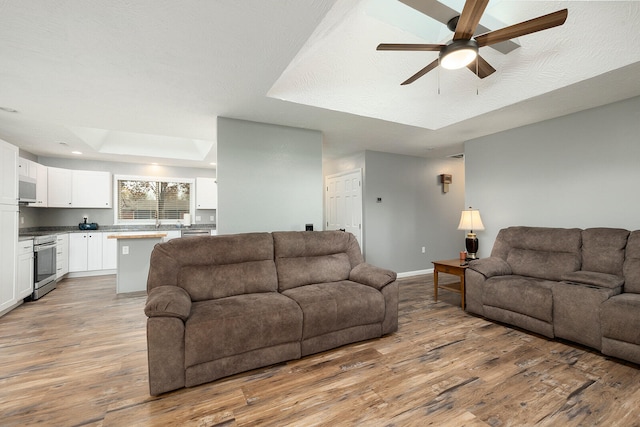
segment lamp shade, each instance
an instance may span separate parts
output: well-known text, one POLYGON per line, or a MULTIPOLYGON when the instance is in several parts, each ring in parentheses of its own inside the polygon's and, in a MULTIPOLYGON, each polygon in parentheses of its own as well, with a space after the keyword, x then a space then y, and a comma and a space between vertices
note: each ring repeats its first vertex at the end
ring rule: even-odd
POLYGON ((484 230, 485 228, 482 222, 479 211, 480 210, 470 208, 462 211, 460 221, 458 226, 458 230, 484 230))

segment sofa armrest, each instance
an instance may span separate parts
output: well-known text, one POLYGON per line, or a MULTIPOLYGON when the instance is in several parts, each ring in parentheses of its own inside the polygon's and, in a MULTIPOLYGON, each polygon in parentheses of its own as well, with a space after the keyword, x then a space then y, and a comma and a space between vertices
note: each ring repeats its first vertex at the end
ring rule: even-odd
POLYGON ((508 263, 504 260, 500 258, 496 257, 490 257, 471 261, 469 264, 469 269, 476 271, 481 274, 486 278, 503 275, 508 275, 512 274, 512 270, 508 263))
POLYGON ((191 310, 191 299, 189 295, 184 289, 177 286, 160 286, 153 289, 149 292, 144 311, 147 317, 176 317, 184 321, 188 318, 191 310))
POLYGON ((388 284, 394 282, 398 275, 393 271, 381 268, 365 263, 361 263, 352 269, 349 276, 349 280, 367 285, 375 288, 379 290, 388 284))

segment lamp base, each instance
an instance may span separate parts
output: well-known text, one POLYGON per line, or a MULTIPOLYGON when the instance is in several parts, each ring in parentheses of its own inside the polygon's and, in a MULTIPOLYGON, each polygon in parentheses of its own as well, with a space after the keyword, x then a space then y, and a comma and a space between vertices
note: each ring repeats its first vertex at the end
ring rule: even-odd
POLYGON ((476 255, 478 251, 478 247, 479 243, 475 233, 468 233, 465 240, 465 244, 467 252, 467 260, 473 260, 478 259, 476 255))

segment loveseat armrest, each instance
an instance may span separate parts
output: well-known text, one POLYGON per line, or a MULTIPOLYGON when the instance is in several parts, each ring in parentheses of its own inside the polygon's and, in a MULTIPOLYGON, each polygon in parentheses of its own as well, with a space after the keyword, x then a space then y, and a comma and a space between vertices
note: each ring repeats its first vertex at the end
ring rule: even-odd
POLYGON ((151 289, 148 295, 144 311, 147 317, 175 317, 185 321, 189 316, 191 309, 191 299, 188 293, 183 288, 176 286, 161 286, 151 289))
POLYGON ((513 273, 510 266, 506 261, 501 258, 495 257, 490 257, 471 261, 469 264, 469 269, 476 271, 481 274, 486 278, 503 275, 509 275, 513 273))
POLYGON ((361 263, 352 269, 349 276, 349 280, 370 286, 379 290, 396 280, 397 274, 393 271, 374 266, 367 263, 361 263))

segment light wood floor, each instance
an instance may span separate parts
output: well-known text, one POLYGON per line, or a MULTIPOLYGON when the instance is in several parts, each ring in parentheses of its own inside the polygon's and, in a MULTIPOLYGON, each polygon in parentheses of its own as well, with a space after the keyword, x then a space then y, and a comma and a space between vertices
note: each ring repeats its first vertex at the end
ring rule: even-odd
POLYGON ((430 275, 403 280, 400 287, 400 331, 390 336, 345 347, 291 362, 245 373, 194 388, 176 391, 156 398, 149 397, 147 386, 144 295, 115 296, 115 276, 64 280, 52 293, 38 301, 28 303, 0 318, 0 426, 48 425, 55 426, 218 426, 288 425, 365 426, 525 426, 640 426, 640 371, 637 366, 615 361, 585 349, 531 335, 466 314, 459 307, 459 296, 442 290, 440 302, 434 304, 430 275))

